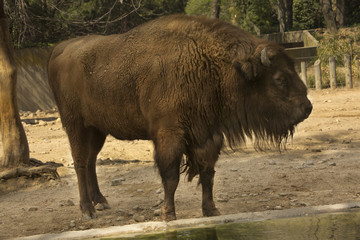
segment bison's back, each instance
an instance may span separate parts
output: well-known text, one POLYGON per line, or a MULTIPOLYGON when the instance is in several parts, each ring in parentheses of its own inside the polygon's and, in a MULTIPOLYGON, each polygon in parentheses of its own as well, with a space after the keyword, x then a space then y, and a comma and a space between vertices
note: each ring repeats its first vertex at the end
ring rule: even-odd
MULTIPOLYGON (((254 37, 229 24, 203 18, 177 15, 158 19, 139 26, 124 34, 105 36, 92 36, 82 37, 60 43, 54 49, 49 62, 49 80, 62 116, 62 122, 73 121, 74 116, 82 120, 86 126, 93 126, 120 139, 149 139, 152 132, 156 132, 161 125, 188 128, 183 131, 191 131, 196 128, 209 128, 204 133, 210 134, 218 128, 222 105, 220 80, 232 70, 232 59, 240 52, 252 52, 254 37), (244 48, 239 52, 239 47, 244 48)), ((204 142, 208 136, 203 138, 204 142)))
POLYGON ((139 94, 137 86, 137 79, 128 71, 136 71, 135 66, 131 66, 131 61, 133 57, 129 56, 128 51, 121 51, 122 41, 120 36, 112 36, 108 37, 98 36, 87 36, 78 38, 63 42, 58 45, 54 48, 49 61, 48 71, 49 77, 49 84, 53 91, 64 125, 73 124, 73 120, 82 119, 84 126, 93 126, 99 129, 106 134, 111 134, 120 139, 148 139, 147 123, 140 108, 139 99, 139 94))

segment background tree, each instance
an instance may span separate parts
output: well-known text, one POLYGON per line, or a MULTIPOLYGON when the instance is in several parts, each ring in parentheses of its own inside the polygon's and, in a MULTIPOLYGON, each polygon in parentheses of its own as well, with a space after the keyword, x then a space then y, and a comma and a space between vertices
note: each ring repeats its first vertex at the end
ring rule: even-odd
MULTIPOLYGON (((235 0, 221 0, 221 10, 219 18, 225 21, 238 25, 247 31, 258 34, 263 33, 275 32, 277 27, 276 13, 273 8, 271 4, 270 0, 243 0, 239 1, 235 0)), ((212 0, 189 0, 184 11, 188 14, 193 15, 200 15, 211 16, 212 10, 212 0)))
POLYGON ((345 4, 345 0, 336 0, 336 2, 335 17, 336 21, 339 26, 343 26, 344 24, 344 20, 345 4))
POLYGON ((65 0, 5 0, 5 12, 8 17, 10 25, 10 33, 14 40, 15 47, 25 47, 46 45, 77 36, 92 34, 109 34, 122 33, 144 22, 160 16, 175 13, 183 13, 188 0, 175 0, 171 1, 161 0, 83 0, 79 1, 65 0))
POLYGON ((274 4, 273 0, 244 0, 240 1, 236 1, 236 8, 238 12, 236 20, 236 23, 241 26, 245 30, 254 33, 258 35, 263 34, 274 32, 278 32, 278 24, 276 8, 274 8, 274 4))
POLYGON ((284 0, 277 0, 277 10, 279 25, 280 32, 283 33, 286 31, 286 11, 285 4, 284 0))
POLYGON ((277 0, 276 5, 277 3, 276 7, 278 15, 279 26, 280 32, 283 32, 291 30, 293 26, 293 0, 277 0))
POLYGON ((360 0, 354 0, 339 0, 220 0, 175 0, 171 1, 163 0, 81 0, 77 1, 67 0, 5 0, 5 13, 8 17, 10 34, 16 48, 49 45, 72 37, 90 34, 109 34, 122 33, 144 22, 163 15, 186 12, 186 14, 212 16, 213 3, 216 3, 217 9, 221 6, 221 11, 217 13, 220 19, 238 25, 247 31, 257 34, 262 34, 283 31, 319 28, 324 26, 324 18, 322 10, 326 10, 327 15, 334 15, 331 19, 335 19, 335 26, 340 25, 349 26, 360 22, 360 0))
POLYGON ((17 166, 21 164, 29 164, 29 151, 27 139, 22 125, 20 119, 18 111, 16 90, 17 72, 12 44, 10 39, 7 21, 4 11, 4 4, 3 0, 0 0, 0 119, 1 135, 3 147, 3 155, 0 161, 0 166, 8 167, 17 166))
POLYGON ((323 18, 321 8, 318 1, 316 0, 294 0, 293 7, 293 28, 298 30, 313 29, 323 27, 323 18))
POLYGON ((292 30, 293 28, 293 0, 285 0, 286 16, 286 27, 287 31, 292 30))
POLYGON ((213 0, 212 3, 212 12, 211 16, 212 18, 216 18, 218 19, 220 15, 220 12, 221 0, 213 0))
POLYGON ((320 0, 320 4, 322 9, 323 14, 326 25, 326 27, 330 33, 336 33, 337 29, 336 19, 335 17, 335 13, 333 10, 332 1, 330 0, 320 0))
POLYGON ((346 0, 346 2, 344 12, 344 25, 349 26, 360 23, 360 1, 358 0, 346 0))

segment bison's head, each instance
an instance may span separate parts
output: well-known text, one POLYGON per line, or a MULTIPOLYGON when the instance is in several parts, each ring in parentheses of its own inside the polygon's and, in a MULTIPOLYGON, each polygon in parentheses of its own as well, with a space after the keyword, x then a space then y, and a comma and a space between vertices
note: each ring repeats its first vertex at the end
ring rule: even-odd
POLYGON ((251 57, 245 60, 232 62, 241 83, 241 94, 243 106, 238 108, 241 124, 241 128, 247 136, 255 137, 259 147, 269 143, 275 143, 278 147, 286 139, 293 134, 295 126, 309 116, 312 110, 312 105, 307 97, 307 89, 295 70, 293 60, 278 45, 266 43, 258 46, 251 57))

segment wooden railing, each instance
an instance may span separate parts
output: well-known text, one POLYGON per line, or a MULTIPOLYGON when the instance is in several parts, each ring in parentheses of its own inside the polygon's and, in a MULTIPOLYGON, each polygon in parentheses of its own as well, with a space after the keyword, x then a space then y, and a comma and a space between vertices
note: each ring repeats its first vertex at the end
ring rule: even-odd
MULTIPOLYGON (((354 84, 354 81, 352 71, 351 57, 349 54, 345 54, 344 57, 344 63, 345 83, 345 87, 348 88, 353 88, 354 84)), ((337 67, 336 65, 335 58, 330 56, 329 61, 327 66, 329 71, 329 88, 334 89, 338 87, 337 74, 337 67)), ((323 87, 323 80, 321 66, 321 65, 325 63, 321 63, 320 59, 316 60, 313 66, 314 70, 314 78, 315 76, 314 84, 314 88, 317 89, 322 89, 323 87)), ((304 83, 308 86, 308 82, 306 62, 302 61, 304 62, 301 62, 301 78, 304 83)), ((360 64, 359 60, 357 66, 358 77, 359 79, 360 69, 360 64)))

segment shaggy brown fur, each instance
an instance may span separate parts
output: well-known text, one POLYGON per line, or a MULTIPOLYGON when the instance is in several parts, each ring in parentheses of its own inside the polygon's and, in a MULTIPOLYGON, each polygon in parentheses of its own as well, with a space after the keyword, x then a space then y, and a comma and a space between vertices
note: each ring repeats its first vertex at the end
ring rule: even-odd
POLYGON ((101 203, 108 208, 107 201, 100 192, 96 177, 95 165, 96 157, 103 145, 106 135, 110 134, 119 139, 149 139, 154 142, 156 163, 163 181, 165 192, 165 200, 162 213, 164 219, 170 220, 175 218, 174 194, 179 180, 180 163, 183 155, 187 158, 189 180, 199 173, 203 191, 203 212, 205 216, 219 215, 213 200, 212 193, 214 170, 225 136, 231 145, 244 141, 246 136, 255 138, 259 147, 272 143, 279 146, 284 139, 293 134, 294 126, 308 117, 313 107, 307 98, 307 91, 294 69, 293 62, 285 53, 281 47, 257 38, 232 25, 212 19, 179 15, 160 18, 142 25, 122 35, 80 37, 63 42, 56 46, 51 55, 48 68, 49 82, 56 100, 64 127, 68 135, 78 177, 81 207, 85 219, 96 216, 93 204, 101 203))

